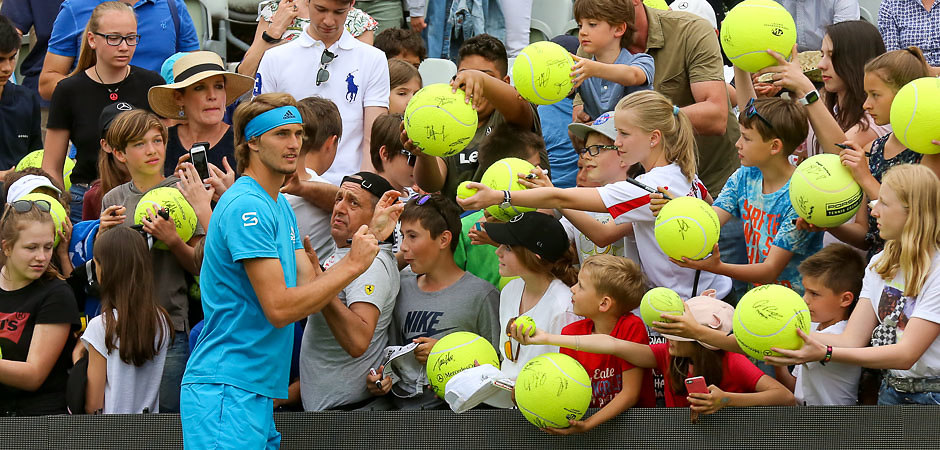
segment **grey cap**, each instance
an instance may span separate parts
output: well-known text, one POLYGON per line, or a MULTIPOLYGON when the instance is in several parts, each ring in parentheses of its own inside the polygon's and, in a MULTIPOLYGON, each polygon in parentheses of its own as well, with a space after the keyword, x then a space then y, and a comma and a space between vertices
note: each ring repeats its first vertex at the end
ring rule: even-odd
POLYGON ((568 125, 568 130, 577 137, 582 140, 586 140, 588 133, 593 132, 599 133, 612 140, 616 140, 617 134, 614 122, 614 111, 609 111, 599 115, 591 124, 573 123, 568 125))

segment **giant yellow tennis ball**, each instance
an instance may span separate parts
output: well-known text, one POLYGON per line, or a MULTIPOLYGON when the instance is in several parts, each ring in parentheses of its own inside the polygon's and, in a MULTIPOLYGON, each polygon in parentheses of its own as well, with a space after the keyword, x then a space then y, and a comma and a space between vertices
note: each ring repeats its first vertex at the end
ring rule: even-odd
POLYGON ((766 67, 778 64, 777 60, 765 51, 769 49, 774 50, 789 58, 797 38, 796 25, 790 13, 780 4, 772 0, 745 0, 730 10, 722 22, 719 36, 722 49, 734 65, 748 72, 757 72, 766 67))
POLYGON ((459 184, 456 192, 458 198, 465 199, 470 197, 476 194, 477 190, 469 188, 468 185, 472 181, 465 181, 459 184))
POLYGON ((940 145, 933 144, 931 140, 940 140, 940 78, 927 77, 912 81, 903 87, 897 94, 892 103, 890 111, 891 124, 895 135, 902 144, 914 151, 925 154, 933 154, 940 153, 940 145))
POLYGON ((578 420, 583 416, 591 401, 592 395, 591 380, 583 367, 574 358, 560 353, 547 353, 531 359, 521 370, 515 382, 515 399, 520 411, 529 422, 538 427, 566 428, 570 425, 569 420, 578 420))
MULTIPOLYGON (((171 187, 160 187, 147 192, 139 201, 135 210, 134 217, 135 224, 141 224, 149 209, 155 211, 166 208, 175 225, 177 233, 184 242, 188 241, 194 234, 198 221, 194 210, 178 189, 171 187)), ((166 244, 158 241, 153 247, 165 250, 169 248, 166 244)))
POLYGON ((39 200, 44 200, 50 203, 50 211, 55 227, 54 245, 58 245, 59 241, 59 235, 62 230, 63 226, 68 218, 68 214, 63 205, 55 198, 46 194, 35 192, 24 195, 20 200, 30 200, 34 201, 39 200))
POLYGON ((679 260, 685 257, 695 260, 701 259, 710 254, 718 240, 721 226, 717 215, 708 203, 698 198, 685 196, 676 198, 666 203, 660 211, 654 225, 654 235, 657 242, 664 253, 671 258, 679 260))
MULTIPOLYGON (((41 149, 30 152, 19 161, 16 166, 16 171, 21 171, 27 168, 32 167, 41 168, 45 151, 41 149)), ((75 160, 69 158, 65 158, 63 170, 63 181, 65 186, 65 190, 68 191, 71 186, 70 176, 75 165, 75 160)))
POLYGON ((809 223, 821 227, 834 227, 842 224, 855 215, 861 204, 863 193, 861 187, 857 184, 848 168, 842 165, 839 156, 834 154, 820 154, 807 159, 800 164, 791 176, 789 192, 791 202, 797 214, 809 223))
MULTIPOLYGON (((506 190, 513 191, 523 190, 527 188, 519 183, 518 174, 527 174, 536 167, 527 161, 517 158, 504 158, 492 164, 484 173, 480 182, 495 190, 502 191, 506 190)), ((513 217, 522 213, 535 210, 535 208, 512 206, 502 209, 500 205, 493 205, 486 208, 486 211, 499 220, 504 221, 508 221, 513 217)))
POLYGON ((440 398, 444 398, 446 384, 456 374, 466 369, 473 367, 475 361, 481 364, 490 364, 497 368, 500 367, 498 356, 495 349, 485 338, 470 332, 461 331, 448 334, 436 342, 428 356, 426 368, 428 379, 433 390, 440 398))
POLYGON ((677 293, 671 289, 663 287, 657 287, 649 290, 642 298, 640 305, 640 312, 642 320, 651 327, 653 322, 669 322, 671 321, 661 318, 661 314, 680 315, 684 315, 684 303, 677 293))
POLYGON ((476 133, 478 120, 477 113, 470 104, 465 101, 465 92, 459 89, 453 93, 450 84, 439 83, 426 86, 416 92, 407 105, 404 116, 404 126, 409 138, 426 154, 434 156, 445 157, 457 154, 468 145, 476 133))
POLYGON ((808 334, 811 320, 808 308, 800 295, 786 287, 774 284, 767 284, 752 289, 741 298, 736 307, 733 318, 733 331, 738 344, 745 353, 758 360, 763 360, 765 356, 776 356, 780 354, 769 349, 773 347, 784 349, 798 349, 802 347, 803 341, 796 332, 798 328, 808 334))
POLYGON ((541 41, 529 45, 522 50, 515 60, 512 69, 513 84, 520 95, 530 102, 541 105, 553 104, 565 98, 570 92, 573 86, 573 82, 570 76, 572 67, 574 63, 570 53, 563 47, 550 41, 541 41))

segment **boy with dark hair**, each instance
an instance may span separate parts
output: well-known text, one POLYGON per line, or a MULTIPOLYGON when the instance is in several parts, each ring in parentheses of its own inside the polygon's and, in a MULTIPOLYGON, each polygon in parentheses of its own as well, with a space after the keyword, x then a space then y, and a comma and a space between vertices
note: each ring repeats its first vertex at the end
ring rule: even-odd
MULTIPOLYGON (((426 194, 408 201, 401 217, 401 231, 403 236, 401 254, 412 270, 401 271, 401 284, 394 310, 389 345, 419 344, 413 354, 422 369, 426 364, 429 352, 436 342, 445 335, 459 331, 468 331, 482 336, 495 346, 499 341, 500 328, 498 318, 499 293, 492 285, 456 266, 453 256, 461 231, 460 210, 453 201, 438 194, 426 194)), ((395 384, 396 392, 392 402, 400 409, 444 409, 447 405, 429 389, 417 389, 414 378, 405 373, 402 382, 395 384)), ((384 366, 379 368, 377 375, 367 375, 367 386, 374 395, 383 395, 393 388, 391 379, 383 374, 384 366), (381 379, 381 389, 374 383, 381 379)))
POLYGON ((423 40, 420 35, 411 30, 396 28, 389 28, 379 33, 375 38, 373 46, 383 51, 388 59, 399 58, 411 64, 417 68, 427 57, 427 49, 423 40))
POLYGON ((383 114, 376 118, 371 131, 370 152, 371 161, 377 173, 389 181, 393 188, 407 197, 401 200, 406 202, 414 184, 413 174, 416 161, 416 156, 405 150, 399 138, 403 117, 399 114, 383 114))
MULTIPOLYGON (((571 287, 573 313, 586 318, 563 327, 562 335, 607 334, 619 339, 644 344, 649 344, 647 330, 642 320, 630 312, 639 306, 641 298, 647 289, 647 281, 638 264, 628 259, 611 255, 594 255, 585 260, 578 275, 578 283, 571 287)), ((649 371, 632 365, 617 357, 563 348, 559 351, 576 359, 586 370, 591 379, 593 395, 590 408, 602 408, 584 421, 570 421, 571 426, 563 429, 547 429, 551 434, 570 434, 586 432, 611 419, 633 406, 651 407, 655 406, 652 381, 649 371)))
POLYGON ((16 165, 22 157, 34 150, 43 148, 41 126, 41 112, 38 94, 33 90, 8 82, 16 69, 17 56, 21 43, 21 38, 12 22, 4 16, 0 16, 0 178, 16 165))
POLYGON ((578 36, 582 51, 594 56, 590 58, 574 57, 576 63, 573 67, 575 87, 584 104, 584 111, 592 120, 602 113, 613 110, 620 99, 634 91, 653 89, 654 65, 653 57, 645 53, 631 53, 628 48, 633 38, 635 10, 631 2, 620 0, 577 0, 573 5, 575 19, 578 23, 579 29, 578 36))
MULTIPOLYGON (((415 180, 419 187, 428 192, 439 191, 447 197, 455 198, 457 186, 467 180, 479 181, 487 167, 479 163, 482 140, 499 125, 506 123, 541 134, 541 129, 534 106, 523 99, 509 83, 507 52, 501 41, 489 35, 483 34, 467 39, 459 49, 458 72, 451 84, 456 88, 462 89, 478 113, 478 128, 472 140, 460 153, 444 158, 426 155, 410 141, 404 131, 401 136, 407 150, 418 155, 415 170, 415 180)), ((547 154, 542 148, 539 160, 543 169, 549 168, 547 154)))
MULTIPOLYGON (((742 166, 729 178, 713 206, 722 225, 735 216, 743 221, 749 264, 729 264, 721 261, 717 244, 711 256, 698 261, 686 259, 675 262, 681 266, 715 273, 757 285, 772 283, 787 286, 802 295, 804 290, 797 268, 802 260, 818 251, 822 246, 822 234, 797 229, 795 225, 798 216, 790 201, 789 192, 790 177, 796 169, 787 159, 805 139, 809 130, 806 109, 792 101, 780 98, 764 98, 755 100, 749 74, 736 68, 738 104, 744 105, 738 119, 742 133, 736 144, 742 166)), ((661 205, 662 200, 650 200, 661 205)))

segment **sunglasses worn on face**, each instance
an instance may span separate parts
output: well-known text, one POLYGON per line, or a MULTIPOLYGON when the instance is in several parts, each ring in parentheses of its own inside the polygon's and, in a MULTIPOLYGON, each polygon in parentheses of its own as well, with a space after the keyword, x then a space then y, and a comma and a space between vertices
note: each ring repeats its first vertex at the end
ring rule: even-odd
POLYGON ((755 102, 755 98, 751 98, 747 104, 745 110, 745 114, 747 118, 751 118, 755 116, 767 126, 771 131, 775 131, 771 123, 756 110, 755 102))
POLYGON ((585 153, 592 157, 595 157, 599 155, 601 151, 614 150, 620 150, 616 145, 604 145, 596 144, 582 148, 576 150, 578 155, 581 156, 585 153))
POLYGON ((325 49, 321 55, 320 66, 316 76, 316 86, 320 86, 324 82, 328 81, 330 74, 326 67, 330 63, 335 59, 337 55, 325 49))
POLYGON ((122 42, 126 42, 128 46, 135 46, 139 43, 140 35, 136 34, 131 34, 126 36, 118 34, 104 34, 96 32, 92 32, 96 35, 105 38, 106 43, 110 46, 119 46, 122 42))

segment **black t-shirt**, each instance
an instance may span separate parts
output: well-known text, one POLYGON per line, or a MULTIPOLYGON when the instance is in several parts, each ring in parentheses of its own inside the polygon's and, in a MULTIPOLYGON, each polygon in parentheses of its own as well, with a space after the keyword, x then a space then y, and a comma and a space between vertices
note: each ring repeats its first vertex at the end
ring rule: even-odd
MULTIPOLYGON (((3 360, 16 361, 26 361, 35 326, 39 324, 71 324, 76 330, 80 322, 76 302, 72 291, 66 282, 58 279, 40 279, 16 291, 7 291, 0 289, 0 348, 3 360)), ((36 392, 28 392, 0 383, 0 414, 37 415, 61 413, 65 412, 65 395, 68 370, 71 366, 71 350, 75 342, 71 335, 59 357, 45 381, 36 392)))
POLYGON ((164 84, 164 80, 158 73, 137 67, 131 66, 130 74, 122 82, 106 85, 95 82, 82 71, 61 81, 56 87, 51 100, 47 128, 69 130, 71 142, 76 146, 76 165, 71 175, 71 182, 76 183, 89 183, 97 178, 97 159, 100 148, 100 138, 99 119, 102 109, 109 104, 119 101, 127 102, 138 108, 150 110, 147 93, 152 86, 164 84))
MULTIPOLYGON (((223 157, 227 157, 229 164, 234 168, 236 163, 234 157, 234 136, 233 129, 230 125, 229 127, 219 142, 214 146, 207 150, 207 158, 208 162, 223 170, 224 166, 222 162, 223 157)), ((168 141, 166 147, 165 174, 167 177, 178 175, 172 172, 178 163, 179 158, 183 155, 189 153, 189 148, 185 148, 180 141, 178 131, 178 125, 168 128, 168 141)))
POLYGON ((41 113, 38 93, 25 87, 7 82, 0 96, 0 170, 6 170, 18 163, 21 158, 31 151, 43 148, 41 126, 41 113))

